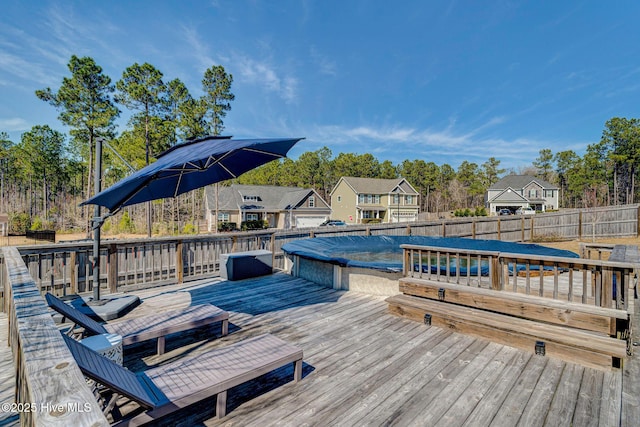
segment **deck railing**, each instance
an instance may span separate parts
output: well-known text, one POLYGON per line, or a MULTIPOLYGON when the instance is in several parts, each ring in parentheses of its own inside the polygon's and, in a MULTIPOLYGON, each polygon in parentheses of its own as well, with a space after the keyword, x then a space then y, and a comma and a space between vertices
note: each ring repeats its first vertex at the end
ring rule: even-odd
POLYGON ((9 323, 8 343, 11 347, 16 374, 15 403, 12 409, 20 415, 20 425, 25 426, 108 426, 109 424, 104 416, 73 357, 66 346, 44 300, 29 273, 17 249, 11 247, 3 249, 4 264, 0 274, 5 293, 4 310, 8 315, 9 323))
POLYGON ((403 262, 404 276, 425 279, 463 286, 470 286, 508 292, 512 292, 602 307, 626 310, 629 299, 629 285, 633 283, 635 265, 630 263, 605 261, 577 258, 553 257, 524 254, 512 254, 493 251, 484 251, 427 246, 401 245, 404 251, 403 262))
MULTIPOLYGON (((254 232, 123 240, 104 240, 100 249, 100 287, 107 293, 111 293, 217 276, 220 272, 220 254, 262 249, 271 250, 274 269, 283 269, 285 265, 282 247, 285 243, 302 238, 350 235, 406 235, 456 237, 510 241, 528 241, 552 238, 578 238, 595 232, 595 236, 638 236, 638 205, 626 205, 617 207, 521 216, 459 218, 444 220, 388 224, 363 224, 336 228, 328 227, 288 230, 269 230, 254 232)), ((43 292, 50 291, 58 295, 90 292, 93 288, 92 242, 88 240, 54 245, 22 246, 19 250, 37 287, 43 292)))

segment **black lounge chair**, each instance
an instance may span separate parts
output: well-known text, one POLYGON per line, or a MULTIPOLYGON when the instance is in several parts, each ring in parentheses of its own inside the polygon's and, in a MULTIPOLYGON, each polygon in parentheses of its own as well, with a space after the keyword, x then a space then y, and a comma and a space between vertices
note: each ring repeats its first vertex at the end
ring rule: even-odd
POLYGON ((231 388, 256 378, 290 363, 294 363, 294 378, 296 382, 302 378, 302 350, 270 334, 265 334, 222 348, 211 350, 192 357, 186 356, 173 362, 135 374, 69 337, 63 334, 66 343, 84 375, 101 386, 103 396, 105 387, 114 394, 110 397, 106 397, 103 403, 105 415, 109 414, 113 409, 117 400, 121 395, 138 404, 143 411, 135 410, 131 416, 126 415, 124 419, 114 420, 114 426, 136 426, 149 423, 192 404, 217 395, 216 410, 217 418, 226 416, 226 405, 227 391, 231 388))
POLYGON ((194 305, 184 309, 168 311, 142 317, 127 319, 111 323, 102 323, 98 322, 48 292, 45 297, 48 304, 51 308, 84 329, 87 335, 108 334, 116 334, 122 336, 122 342, 124 346, 157 338, 157 354, 163 354, 165 349, 165 335, 184 331, 222 321, 221 332, 224 337, 228 332, 228 312, 210 304, 194 305))

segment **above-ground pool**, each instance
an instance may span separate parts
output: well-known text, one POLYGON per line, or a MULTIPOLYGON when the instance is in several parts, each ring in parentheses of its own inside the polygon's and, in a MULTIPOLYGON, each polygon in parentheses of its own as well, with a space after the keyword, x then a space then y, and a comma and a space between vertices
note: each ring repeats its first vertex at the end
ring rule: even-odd
MULTIPOLYGON (((402 261, 403 249, 399 246, 405 244, 460 249, 465 249, 575 258, 579 257, 575 253, 534 244, 527 244, 489 240, 482 240, 452 237, 406 236, 340 236, 303 239, 284 244, 282 249, 293 263, 289 270, 295 275, 332 288, 356 290, 379 295, 392 295, 398 292, 398 279, 402 277, 403 266, 402 261)), ((474 270, 479 266, 468 266, 474 270)), ((448 268, 456 269, 456 265, 448 268)))

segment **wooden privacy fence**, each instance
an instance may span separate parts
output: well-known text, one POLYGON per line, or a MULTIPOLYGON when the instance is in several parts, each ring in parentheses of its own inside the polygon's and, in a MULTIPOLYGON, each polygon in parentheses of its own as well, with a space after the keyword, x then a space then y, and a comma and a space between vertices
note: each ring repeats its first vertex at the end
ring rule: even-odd
MULTIPOLYGON (((478 217, 419 222, 387 224, 363 224, 345 227, 321 227, 310 229, 282 230, 159 238, 104 241, 100 249, 100 287, 107 292, 116 292, 212 277, 220 274, 220 254, 262 249, 272 251, 274 268, 284 269, 284 257, 282 246, 288 242, 302 238, 349 235, 404 235, 458 237, 512 241, 528 241, 601 237, 637 236, 638 232, 638 204, 624 206, 520 216, 478 217)), ((92 242, 86 241, 51 245, 25 246, 20 248, 20 252, 37 286, 43 291, 48 290, 60 295, 89 292, 93 289, 92 242)))

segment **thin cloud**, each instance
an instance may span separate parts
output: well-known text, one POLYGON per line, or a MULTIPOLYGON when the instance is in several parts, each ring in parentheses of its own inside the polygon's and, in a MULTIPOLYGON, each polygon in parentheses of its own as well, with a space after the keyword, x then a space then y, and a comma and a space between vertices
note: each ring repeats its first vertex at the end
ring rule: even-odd
POLYGON ((281 98, 287 102, 294 102, 297 98, 297 93, 298 80, 292 76, 280 76, 276 70, 268 63, 258 61, 243 55, 239 55, 234 58, 233 65, 242 80, 247 83, 257 85, 262 87, 268 91, 277 93, 281 98))
POLYGON ((311 47, 310 51, 310 55, 313 62, 317 68, 320 73, 332 76, 337 76, 337 67, 335 61, 333 61, 327 56, 320 53, 317 48, 311 47))
POLYGON ((20 118, 0 118, 0 130, 10 132, 23 131, 29 129, 29 124, 24 119, 20 118))

